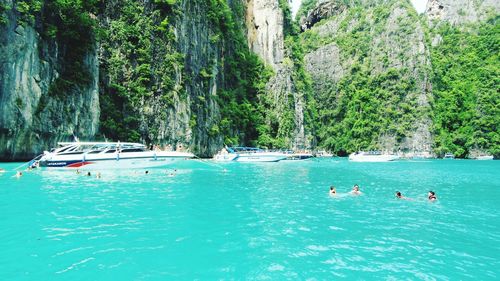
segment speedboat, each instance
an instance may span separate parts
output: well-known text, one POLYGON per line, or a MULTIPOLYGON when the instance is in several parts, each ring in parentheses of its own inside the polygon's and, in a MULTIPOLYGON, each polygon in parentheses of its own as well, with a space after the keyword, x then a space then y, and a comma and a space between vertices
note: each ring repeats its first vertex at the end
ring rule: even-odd
POLYGON ((314 155, 310 153, 304 152, 291 152, 288 156, 286 160, 304 160, 309 159, 314 157, 314 155))
POLYGON ((193 153, 172 151, 156 151, 148 150, 144 145, 137 143, 103 142, 60 142, 58 147, 50 151, 45 151, 43 155, 37 159, 35 164, 40 167, 53 168, 73 168, 85 170, 94 169, 119 169, 142 168, 148 168, 167 165, 179 160, 188 159, 194 157, 193 153))
POLYGON ((493 160, 494 158, 494 156, 490 155, 481 155, 483 156, 478 156, 474 159, 479 160, 493 160))
POLYGON ((317 157, 328 158, 326 157, 331 157, 335 156, 331 153, 324 150, 320 151, 318 151, 315 156, 317 157))
POLYGON ((454 159, 455 157, 453 153, 448 152, 448 153, 445 154, 443 158, 444 159, 454 159))
POLYGON ((349 160, 355 162, 384 162, 393 161, 399 159, 399 156, 391 154, 383 154, 379 151, 369 151, 367 152, 361 151, 357 152, 356 152, 349 155, 349 160))
POLYGON ((289 156, 285 153, 281 152, 267 151, 262 149, 250 147, 227 147, 215 155, 213 159, 216 161, 221 161, 226 162, 230 161, 241 162, 277 162, 285 159, 289 156))

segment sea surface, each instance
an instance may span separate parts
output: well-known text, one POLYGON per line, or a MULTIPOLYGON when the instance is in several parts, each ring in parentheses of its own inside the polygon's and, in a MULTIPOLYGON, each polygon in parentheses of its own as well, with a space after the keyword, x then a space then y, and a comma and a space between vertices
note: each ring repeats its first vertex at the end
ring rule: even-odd
POLYGON ((43 171, 25 172, 21 178, 15 178, 13 170, 20 163, 0 163, 8 171, 0 175, 0 280, 334 280, 338 279, 381 280, 500 280, 500 161, 447 160, 403 161, 388 163, 354 163, 335 158, 330 159, 268 163, 231 163, 222 165, 206 161, 183 161, 175 166, 149 170, 147 176, 144 170, 102 171, 102 178, 65 171, 43 171), (354 184, 359 184, 364 195, 354 196, 347 194, 354 184), (431 203, 426 200, 428 190, 435 191, 439 201, 431 203), (327 193, 332 183, 340 194, 333 199, 327 193), (398 200, 393 197, 397 190, 413 200, 398 200))

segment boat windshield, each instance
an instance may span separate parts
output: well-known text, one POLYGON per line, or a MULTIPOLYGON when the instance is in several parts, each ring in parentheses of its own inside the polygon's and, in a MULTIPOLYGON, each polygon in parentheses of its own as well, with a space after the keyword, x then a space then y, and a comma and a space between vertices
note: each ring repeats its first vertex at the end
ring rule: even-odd
POLYGON ((54 150, 54 153, 60 155, 70 155, 87 153, 88 154, 108 153, 123 152, 141 152, 146 150, 144 145, 140 144, 133 144, 125 143, 127 144, 113 143, 75 143, 71 144, 63 144, 63 146, 59 148, 54 150))
POLYGON ((228 152, 233 153, 252 153, 264 151, 262 149, 251 147, 229 147, 231 148, 227 148, 228 152))
POLYGON ((382 155, 381 151, 361 151, 356 154, 362 155, 369 156, 377 156, 382 155))

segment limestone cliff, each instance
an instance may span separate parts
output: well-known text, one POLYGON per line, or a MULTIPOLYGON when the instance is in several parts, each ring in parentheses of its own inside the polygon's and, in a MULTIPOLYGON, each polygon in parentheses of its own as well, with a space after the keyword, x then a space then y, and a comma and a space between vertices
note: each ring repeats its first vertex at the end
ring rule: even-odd
MULTIPOLYGON (((444 22, 466 26, 498 14, 500 5, 494 0, 430 0, 425 16, 418 16, 408 0, 310 0, 300 24, 292 25, 286 0, 231 0, 203 1, 181 0, 39 1, 0 0, 0 160, 27 159, 61 141, 74 138, 132 141, 187 148, 201 156, 210 156, 223 145, 255 145, 284 148, 306 148, 320 146, 342 154, 361 149, 378 149, 431 154, 439 145, 441 153, 452 149, 461 158, 472 146, 491 148, 483 143, 497 138, 494 122, 480 114, 473 125, 459 120, 465 129, 479 130, 485 137, 478 138, 481 143, 466 141, 461 130, 451 137, 446 136, 448 128, 442 128, 438 145, 434 116, 455 116, 445 109, 434 106, 436 101, 456 103, 457 97, 441 87, 447 83, 431 85, 433 79, 467 71, 445 72, 449 64, 440 54, 462 52, 475 54, 456 58, 480 58, 473 65, 489 62, 479 77, 451 77, 459 81, 473 79, 478 89, 488 88, 475 95, 488 102, 472 108, 495 108, 494 88, 481 80, 493 73, 497 51, 490 42, 491 29, 487 25, 479 35, 472 31, 466 34, 484 46, 477 52, 471 49, 476 45, 450 53, 453 45, 449 42, 437 49, 442 39, 457 40, 444 22), (432 69, 439 64, 444 71, 432 69)), ((468 92, 475 87, 468 87, 456 93, 468 92)))
POLYGON ((18 1, 0 0, 0 106, 2 110, 0 117, 0 159, 25 159, 54 146, 59 140, 72 140, 74 135, 83 140, 101 139, 143 142, 188 149, 202 156, 210 156, 224 144, 224 137, 232 140, 232 144, 245 144, 256 138, 255 117, 248 116, 256 108, 255 88, 262 70, 258 62, 250 52, 244 36, 244 0, 224 1, 136 1, 130 0, 95 3, 76 1, 71 5, 55 1, 35 1, 18 5, 18 1), (94 40, 94 34, 100 35, 94 40))
POLYGON ((486 0, 482 1, 464 0, 451 1, 439 0, 431 0, 428 4, 426 14, 430 28, 428 33, 432 40, 431 48, 432 76, 432 92, 434 151, 438 154, 452 153, 457 157, 475 157, 479 155, 491 155, 500 156, 500 142, 498 126, 500 119, 498 107, 500 96, 496 82, 499 75, 499 52, 500 40, 498 33, 500 26, 499 22, 500 2, 486 0))
POLYGON ((441 22, 448 22, 454 25, 472 23, 484 20, 491 16, 500 13, 500 2, 496 0, 480 0, 476 1, 468 0, 428 0, 425 13, 431 25, 441 22))
MULTIPOLYGON (((54 145, 57 141, 72 140, 72 135, 77 135, 83 138, 92 136, 98 131, 99 119, 98 77, 98 60, 95 46, 87 52, 81 62, 83 68, 87 70, 90 75, 88 80, 80 85, 70 88, 62 97, 51 91, 51 87, 60 76, 68 50, 66 45, 55 38, 47 38, 42 36, 39 29, 27 24, 20 24, 20 14, 13 8, 2 13, 6 23, 0 25, 0 160, 27 159, 40 152, 54 145)), ((13 7, 16 1, 4 1, 0 4, 13 7)))
POLYGON ((208 6, 200 1, 182 1, 175 8, 183 12, 178 16, 169 11, 170 7, 156 7, 149 3, 138 3, 134 1, 124 1, 107 5, 100 19, 102 27, 108 31, 108 37, 103 39, 102 57, 104 62, 101 67, 103 75, 101 91, 101 96, 111 103, 110 107, 118 107, 115 115, 104 113, 102 121, 106 126, 111 118, 115 118, 113 125, 104 127, 103 133, 109 137, 140 141, 174 147, 189 147, 198 154, 207 156, 212 154, 223 145, 221 135, 209 135, 209 130, 220 121, 219 107, 216 101, 217 90, 222 80, 220 68, 222 57, 222 41, 214 38, 216 34, 213 26, 206 17, 208 6), (122 34, 122 25, 131 26, 125 38, 122 34), (118 132, 113 128, 114 124, 125 125, 124 129, 118 132), (120 103, 119 95, 126 96, 124 108, 120 103), (169 25, 159 29, 163 21, 170 21, 169 25), (141 38, 140 42, 135 42, 137 38, 141 38), (134 13, 127 13, 132 8, 134 13))
POLYGON ((304 96, 295 85, 293 79, 294 66, 290 58, 290 54, 285 45, 285 32, 286 20, 284 16, 285 9, 289 9, 286 1, 280 5, 280 0, 248 0, 246 22, 247 20, 247 31, 248 43, 252 51, 258 54, 266 63, 270 67, 274 70, 274 75, 267 85, 267 100, 269 100, 269 110, 266 118, 271 127, 278 127, 274 133, 274 137, 283 140, 280 145, 296 148, 303 148, 311 145, 306 142, 306 134, 304 116, 304 96))
MULTIPOLYGON (((320 2, 303 22, 302 27, 305 32, 301 35, 303 44, 306 48, 305 63, 307 71, 311 74, 314 90, 319 107, 320 117, 326 124, 330 124, 330 118, 336 118, 336 124, 344 122, 347 127, 333 131, 322 136, 324 146, 337 150, 349 150, 377 148, 392 151, 396 150, 431 153, 432 138, 430 132, 431 122, 429 116, 429 95, 430 87, 426 70, 429 66, 429 51, 426 46, 425 31, 411 5, 404 1, 386 1, 378 4, 368 1, 361 1, 356 4, 330 0, 320 2), (356 130, 356 123, 348 123, 349 116, 341 112, 346 108, 338 108, 349 102, 344 94, 352 94, 357 87, 350 83, 359 83, 350 79, 361 70, 367 76, 369 85, 362 86, 359 90, 370 91, 371 101, 366 107, 377 106, 376 110, 371 117, 361 114, 359 118, 375 118, 381 123, 388 122, 386 127, 377 128, 375 133, 369 132, 370 137, 375 139, 355 143, 349 142, 343 146, 338 146, 340 136, 331 139, 340 130, 347 130, 341 134, 350 134, 356 130), (351 84, 351 89, 343 93, 342 86, 346 83, 351 84), (400 84, 395 80, 392 85, 389 79, 396 79, 409 84, 400 84), (373 82, 381 78, 381 82, 373 82)), ((360 134, 366 136, 368 132, 360 134)), ((328 128, 336 125, 331 124, 328 128)))

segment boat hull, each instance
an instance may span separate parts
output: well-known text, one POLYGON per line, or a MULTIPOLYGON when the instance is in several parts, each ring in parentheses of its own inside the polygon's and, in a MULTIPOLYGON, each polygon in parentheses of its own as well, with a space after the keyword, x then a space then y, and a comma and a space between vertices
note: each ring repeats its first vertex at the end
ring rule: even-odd
POLYGON ((253 154, 239 154, 237 158, 236 157, 234 161, 239 162, 277 162, 283 160, 287 158, 287 155, 283 154, 275 154, 259 153, 255 153, 253 154))
POLYGON ((294 154, 288 155, 286 160, 304 160, 309 159, 315 157, 311 154, 308 154, 304 153, 302 154, 294 154))
POLYGON ((492 160, 495 158, 492 156, 479 156, 475 158, 477 159, 475 160, 483 160, 481 161, 488 160, 492 160))
POLYGON ((170 165, 176 162, 183 160, 185 158, 159 158, 155 159, 149 158, 145 158, 141 159, 137 158, 133 158, 129 159, 122 159, 118 160, 114 159, 102 160, 76 161, 78 160, 70 161, 41 161, 39 166, 43 168, 54 169, 69 169, 92 170, 108 170, 131 169, 137 169, 158 167, 170 165))
POLYGON ((214 156, 214 160, 216 161, 223 162, 228 162, 233 161, 239 156, 236 154, 232 154, 226 153, 228 154, 218 154, 214 156))
POLYGON ((40 159, 39 164, 40 167, 52 169, 56 168, 63 169, 99 170, 122 169, 135 169, 159 167, 169 165, 182 160, 188 159, 193 157, 193 155, 189 153, 163 152, 154 152, 149 152, 102 154, 90 155, 86 154, 74 155, 55 155, 55 156, 48 154, 40 159))
POLYGON ((237 153, 219 154, 214 156, 214 161, 225 162, 277 162, 283 160, 287 158, 287 154, 277 153, 270 153, 265 152, 261 153, 237 153))
POLYGON ((400 159, 399 158, 399 156, 393 155, 368 155, 352 154, 349 156, 349 160, 353 162, 388 162, 392 161, 400 159))

